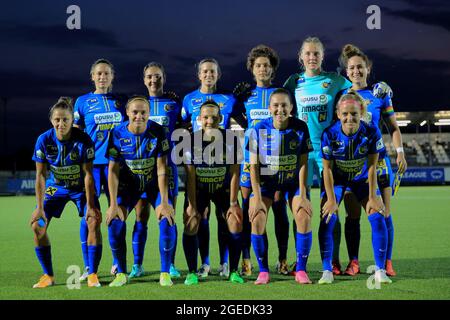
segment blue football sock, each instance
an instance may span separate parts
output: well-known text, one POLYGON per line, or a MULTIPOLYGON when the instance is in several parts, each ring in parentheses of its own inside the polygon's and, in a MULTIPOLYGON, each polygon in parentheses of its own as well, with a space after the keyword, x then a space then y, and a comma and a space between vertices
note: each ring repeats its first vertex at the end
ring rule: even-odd
POLYGON ((209 252, 210 231, 209 226, 209 219, 205 219, 201 218, 200 223, 198 231, 198 243, 200 255, 202 263, 203 264, 205 264, 210 265, 209 252))
POLYGON ((222 217, 218 217, 218 243, 219 247, 220 263, 221 265, 228 262, 228 257, 229 237, 230 237, 229 233, 228 226, 225 219, 222 217))
POLYGON ((286 206, 286 202, 282 199, 278 201, 272 203, 272 208, 274 215, 275 234, 277 241, 279 253, 279 258, 278 256, 279 261, 283 260, 287 258, 288 243, 289 235, 289 221, 286 206))
POLYGON ((389 217, 385 218, 386 227, 387 227, 388 240, 387 245, 386 258, 387 260, 391 260, 392 258, 392 254, 394 238, 394 228, 392 219, 392 215, 390 213, 389 217))
POLYGON ((90 245, 88 246, 89 264, 89 274, 96 273, 97 273, 98 269, 98 266, 101 258, 102 250, 102 245, 90 245))
POLYGON ((249 198, 243 198, 242 201, 243 221, 242 242, 242 258, 245 259, 250 259, 251 234, 251 224, 249 220, 248 209, 249 211, 249 198))
POLYGON ((242 239, 242 232, 238 232, 240 233, 230 233, 229 249, 230 255, 230 273, 233 272, 237 271, 240 257, 241 253, 242 239))
POLYGON ((375 261, 376 267, 379 269, 384 269, 385 265, 387 246, 387 241, 388 235, 384 216, 377 212, 378 213, 370 214, 368 218, 371 225, 372 231, 372 243, 375 261))
MULTIPOLYGON (((252 233, 251 236, 252 244, 256 258, 258 262, 260 272, 269 272, 267 254, 268 248, 266 247, 266 243, 264 235, 257 235, 252 233)), ((266 238, 267 240, 267 235, 266 238)))
POLYGON ((307 233, 301 233, 297 232, 296 235, 296 250, 297 256, 296 271, 306 271, 306 267, 308 258, 311 250, 312 242, 312 231, 311 231, 307 233))
POLYGON ((328 223, 329 224, 325 223, 326 219, 321 219, 319 229, 319 243, 323 269, 324 270, 332 271, 333 242, 333 231, 338 217, 333 213, 328 223))
POLYGON ((333 256, 332 260, 335 261, 339 261, 340 244, 341 240, 341 223, 338 215, 337 217, 334 229, 333 230, 333 256))
POLYGON ((134 225, 132 237, 132 245, 134 257, 134 264, 142 265, 143 263, 144 254, 145 246, 147 238, 148 228, 146 224, 140 221, 136 221, 134 225))
POLYGON ((176 224, 174 225, 175 235, 175 240, 171 256, 171 263, 174 264, 175 264, 176 251, 177 247, 178 239, 178 229, 176 224))
POLYGON ((195 273, 197 272, 197 268, 198 246, 198 239, 197 235, 188 235, 184 233, 183 234, 183 239, 182 237, 183 247, 188 267, 189 272, 191 273, 195 273))
POLYGON ((358 260, 359 253, 360 239, 360 218, 354 219, 347 217, 345 223, 345 235, 349 260, 358 260))
POLYGON ((173 249, 175 242, 176 233, 175 229, 176 229, 175 225, 170 226, 169 222, 168 222, 167 218, 163 218, 159 223, 160 235, 159 244, 159 248, 161 260, 161 272, 169 272, 170 268, 171 260, 173 249))
POLYGON ((52 266, 51 247, 52 246, 37 246, 39 247, 35 247, 35 249, 36 255, 40 263, 44 273, 50 276, 54 275, 52 266))
POLYGON ((89 260, 87 244, 88 234, 88 228, 86 220, 83 216, 80 221, 80 239, 82 252, 84 264, 85 268, 90 266, 89 265, 89 260))
POLYGON ((108 227, 108 236, 110 245, 112 252, 113 257, 115 262, 117 262, 117 273, 126 273, 126 223, 118 219, 113 219, 108 227))

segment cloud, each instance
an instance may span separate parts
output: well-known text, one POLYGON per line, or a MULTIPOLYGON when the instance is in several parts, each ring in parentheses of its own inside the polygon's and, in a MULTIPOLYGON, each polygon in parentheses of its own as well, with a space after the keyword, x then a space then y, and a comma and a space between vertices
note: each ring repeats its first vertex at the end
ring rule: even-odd
POLYGON ((393 10, 385 7, 382 11, 394 17, 399 17, 405 19, 410 20, 414 22, 428 25, 437 26, 443 28, 448 31, 450 31, 450 11, 436 11, 424 10, 418 11, 407 9, 409 10, 393 10))

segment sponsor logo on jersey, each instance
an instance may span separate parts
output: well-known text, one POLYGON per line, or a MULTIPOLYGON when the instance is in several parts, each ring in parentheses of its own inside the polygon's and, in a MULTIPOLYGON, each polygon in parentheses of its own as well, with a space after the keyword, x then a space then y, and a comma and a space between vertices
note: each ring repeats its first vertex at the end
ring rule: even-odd
POLYGON ((153 149, 155 145, 154 145, 153 141, 150 140, 150 142, 149 140, 146 146, 146 150, 149 152, 153 149))
POLYGON ((167 139, 164 139, 162 142, 162 151, 166 151, 169 150, 169 143, 167 139))
POLYGON ((57 188, 50 186, 46 189, 45 193, 48 195, 52 196, 56 193, 57 189, 57 188))
POLYGON ((270 155, 266 156, 266 164, 269 165, 286 165, 297 164, 297 156, 295 155, 274 156, 268 156, 270 155))
POLYGON ((289 148, 292 150, 294 150, 298 147, 299 143, 297 140, 293 140, 289 142, 289 148))
POLYGON ((222 109, 224 108, 224 103, 218 103, 218 104, 221 110, 222 109))
POLYGON ((89 160, 94 158, 95 154, 94 148, 90 147, 92 148, 88 148, 86 152, 87 156, 87 160, 88 158, 89 160))
POLYGON ((328 112, 326 111, 324 112, 320 112, 319 115, 319 122, 325 122, 327 119, 328 112))
POLYGON ((94 115, 94 120, 96 124, 102 124, 120 122, 122 121, 122 116, 120 112, 111 112, 107 113, 103 113, 94 115))
POLYGON ((359 147, 358 150, 359 154, 363 155, 367 154, 368 150, 368 149, 367 145, 363 145, 359 147))
POLYGON ((164 106, 164 110, 167 112, 172 111, 174 108, 172 104, 165 104, 164 106))
POLYGON ((306 113, 302 113, 302 119, 304 122, 308 122, 308 114, 306 113))
POLYGON ((132 147, 132 142, 131 138, 121 138, 120 137, 119 142, 121 148, 132 147))
POLYGON ((297 81, 297 84, 300 84, 305 82, 305 78, 304 77, 300 77, 297 81))
POLYGON ((96 133, 96 139, 99 141, 103 141, 104 139, 104 133, 100 131, 96 133))
POLYGON ((250 118, 253 120, 260 120, 269 118, 271 115, 270 116, 270 111, 267 109, 254 109, 250 111, 250 118))
POLYGON ((74 161, 78 160, 79 156, 77 152, 74 150, 70 153, 69 158, 70 156, 70 160, 74 161))
POLYGON ((115 158, 116 157, 118 156, 118 150, 116 148, 112 147, 113 148, 110 148, 108 152, 110 156, 115 158))
POLYGON ((328 96, 324 94, 318 94, 316 95, 308 95, 304 96, 299 99, 301 105, 304 106, 309 106, 326 105, 328 102, 328 96))
POLYGON ((39 149, 36 151, 36 157, 40 159, 45 159, 45 155, 44 152, 39 149))
POLYGON ((80 167, 79 165, 75 165, 59 167, 51 165, 50 169, 53 174, 54 178, 57 180, 76 180, 80 178, 81 176, 81 172, 80 167))
POLYGON ((197 99, 192 99, 191 102, 191 104, 199 104, 203 102, 202 98, 195 98, 197 99))
POLYGON ((201 177, 221 177, 225 175, 226 173, 226 167, 211 167, 213 168, 205 167, 197 167, 196 170, 196 174, 201 177))
POLYGON ((58 152, 58 147, 54 145, 46 145, 47 157, 53 157, 57 156, 58 152))
POLYGON ((338 168, 342 171, 346 173, 352 173, 356 174, 360 172, 361 172, 363 166, 366 161, 366 158, 359 158, 361 159, 346 160, 342 160, 336 159, 336 164, 338 168))
POLYGON ((169 124, 169 117, 167 116, 150 116, 149 118, 150 120, 155 122, 163 126, 168 126, 169 124))
POLYGON ((145 159, 125 159, 125 161, 128 167, 134 172, 135 170, 139 170, 151 168, 155 165, 155 159, 153 158, 147 158, 145 159))
POLYGON ((331 85, 331 81, 326 81, 322 83, 322 87, 326 89, 330 87, 331 85))
POLYGON ((241 176, 241 181, 242 183, 246 183, 249 179, 248 175, 244 174, 242 175, 241 176))
POLYGON ((376 143, 376 150, 378 151, 382 149, 383 149, 384 146, 382 138, 380 138, 376 143))
POLYGON ((97 105, 99 102, 99 100, 95 97, 96 98, 91 98, 87 100, 86 101, 87 106, 90 107, 97 105))
POLYGON ((324 146, 322 149, 323 154, 330 156, 331 156, 332 152, 331 154, 331 150, 329 146, 324 146))

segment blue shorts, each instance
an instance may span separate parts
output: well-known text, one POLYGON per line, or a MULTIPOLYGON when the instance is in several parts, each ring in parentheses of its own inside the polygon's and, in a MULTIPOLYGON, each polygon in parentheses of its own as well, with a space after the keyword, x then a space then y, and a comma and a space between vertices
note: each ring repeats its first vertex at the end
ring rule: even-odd
MULTIPOLYGON (((118 205, 126 208, 128 212, 132 211, 140 199, 144 199, 148 201, 149 205, 150 203, 154 209, 158 207, 161 203, 161 195, 158 188, 157 184, 153 184, 148 186, 145 191, 141 192, 137 190, 132 188, 132 187, 125 190, 119 190, 117 199, 118 205)), ((173 198, 170 189, 169 190, 168 203, 173 206, 173 198)))
POLYGON ((241 165, 240 176, 240 185, 241 187, 245 187, 251 189, 250 169, 250 165, 248 162, 244 161, 241 165))
MULTIPOLYGON (((300 195, 300 190, 298 186, 294 185, 292 186, 286 185, 284 186, 276 186, 276 188, 272 186, 261 186, 261 195, 272 200, 274 200, 276 191, 280 191, 283 195, 284 193, 285 200, 288 201, 294 197, 295 196, 300 195)), ((309 194, 307 194, 308 200, 309 198, 309 194)), ((252 192, 251 197, 253 197, 253 193, 252 192)))
MULTIPOLYGON (((350 181, 352 182, 343 182, 335 181, 334 188, 337 203, 340 204, 343 199, 345 191, 349 191, 355 194, 359 202, 360 202, 369 196, 369 184, 362 180, 357 182, 350 181)), ((322 182, 321 189, 321 198, 323 198, 326 194, 324 186, 322 182)))
POLYGON ((97 197, 100 197, 102 187, 103 185, 103 190, 109 201, 108 179, 108 164, 99 164, 93 166, 93 175, 95 187, 95 190, 97 197))
MULTIPOLYGON (((46 187, 44 202, 44 211, 47 219, 49 220, 52 218, 60 218, 63 211, 67 202, 72 201, 76 206, 80 217, 84 217, 87 209, 86 202, 86 196, 84 191, 75 191, 64 188, 64 187, 52 184, 48 184, 46 187)), ((94 200, 97 207, 100 208, 100 204, 96 195, 94 200)))
POLYGON ((169 172, 169 178, 168 176, 169 182, 169 189, 173 197, 177 197, 178 195, 178 171, 177 166, 173 163, 169 162, 168 168, 169 172))
POLYGON ((315 172, 318 177, 319 177, 319 183, 321 182, 321 178, 323 169, 323 164, 322 159, 320 156, 320 151, 318 150, 313 150, 315 151, 311 151, 308 155, 308 169, 307 186, 310 187, 313 185, 313 176, 315 172))

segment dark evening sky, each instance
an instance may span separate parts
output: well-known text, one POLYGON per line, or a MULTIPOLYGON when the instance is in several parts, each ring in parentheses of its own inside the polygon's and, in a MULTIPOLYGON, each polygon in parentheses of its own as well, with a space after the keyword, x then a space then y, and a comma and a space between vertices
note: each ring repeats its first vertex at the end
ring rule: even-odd
POLYGON ((319 36, 326 46, 324 70, 336 70, 339 50, 347 43, 355 43, 374 61, 374 77, 389 83, 394 91, 394 106, 397 111, 450 110, 450 4, 448 0, 334 1, 265 0, 253 1, 205 1, 201 0, 187 1, 44 1, 19 1, 2 3, 0 13, 0 115, 1 157, 30 157, 37 136, 51 126, 47 118, 48 108, 62 95, 76 97, 92 90, 89 74, 90 64, 101 56, 112 61, 116 70, 114 91, 120 93, 146 93, 142 80, 142 68, 149 61, 159 61, 165 65, 168 76, 166 87, 182 96, 196 88, 195 63, 205 57, 214 57, 220 62, 223 74, 219 86, 231 90, 237 82, 252 79, 245 67, 246 55, 253 46, 263 43, 278 51, 281 61, 275 82, 281 85, 290 74, 298 71, 297 52, 303 38, 312 35, 319 36), (376 3, 381 9, 381 30, 370 30, 366 27, 367 7, 376 3), (68 15, 65 10, 73 3, 81 8, 81 30, 68 30, 66 26, 68 15))

